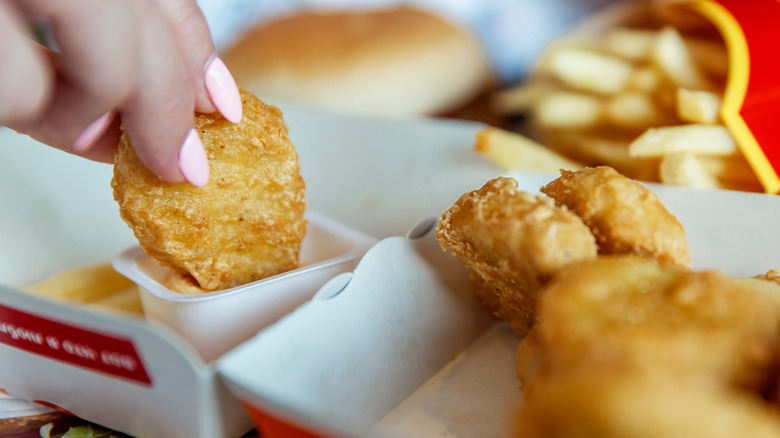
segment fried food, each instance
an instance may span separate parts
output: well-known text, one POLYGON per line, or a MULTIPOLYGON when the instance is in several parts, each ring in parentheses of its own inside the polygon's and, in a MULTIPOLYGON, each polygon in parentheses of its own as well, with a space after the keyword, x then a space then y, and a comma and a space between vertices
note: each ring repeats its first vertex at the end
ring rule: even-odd
POLYGON ((780 270, 776 269, 771 269, 773 270, 769 270, 766 274, 759 275, 755 277, 755 278, 775 283, 779 285, 780 285, 780 270))
POLYGON ((204 291, 213 291, 236 286, 297 268, 300 245, 306 230, 304 189, 305 185, 300 173, 297 152, 288 137, 288 129, 278 108, 264 103, 241 88, 244 118, 239 124, 230 123, 218 114, 196 114, 195 129, 199 133, 207 154, 210 166, 210 181, 203 187, 197 188, 187 183, 171 184, 160 179, 145 168, 134 152, 128 136, 124 132, 117 148, 112 185, 121 216, 132 229, 141 246, 152 258, 183 276, 191 276, 204 291))
POLYGON ((143 313, 141 301, 136 284, 114 270, 110 264, 106 263, 89 265, 76 267, 59 272, 39 282, 26 286, 22 290, 33 295, 85 304, 101 308, 106 308, 139 314, 143 313))
POLYGON ((506 321, 516 333, 522 335, 529 332, 533 324, 534 320, 533 315, 522 309, 517 309, 504 304, 501 301, 502 291, 488 283, 483 276, 472 269, 469 275, 469 283, 472 290, 477 301, 484 310, 493 318, 500 321, 506 321))
MULTIPOLYGON (((705 20, 694 28, 672 19, 668 13, 660 13, 664 8, 647 9, 640 5, 619 23, 614 22, 617 15, 610 8, 586 21, 585 25, 549 44, 529 76, 520 83, 500 91, 493 98, 493 109, 497 114, 523 116, 528 122, 522 129, 535 141, 564 156, 590 166, 607 165, 630 177, 646 181, 700 188, 720 188, 761 192, 764 188, 742 153, 737 149, 721 115, 723 97, 731 92, 727 87, 729 59, 726 43, 713 25, 705 20), (690 153, 690 159, 669 159, 671 154, 690 153)), ((525 164, 499 157, 501 166, 522 169, 525 164)))
POLYGON ((488 127, 477 132, 476 137, 475 150, 506 170, 522 168, 527 168, 542 172, 555 172, 562 168, 569 170, 576 170, 582 168, 581 164, 568 159, 558 154, 522 135, 495 127, 488 127))
POLYGON ((717 271, 690 271, 690 253, 682 226, 649 189, 605 166, 574 171, 561 170, 561 176, 541 189, 545 197, 519 192, 515 181, 497 177, 478 190, 463 195, 440 219, 436 236, 443 249, 461 258, 471 270, 470 284, 478 302, 494 318, 508 321, 515 332, 524 336, 516 352, 516 373, 526 404, 519 416, 517 437, 730 436, 776 436, 780 431, 780 411, 772 404, 780 392, 776 374, 780 366, 780 287, 776 270, 755 278, 731 278, 717 271), (588 248, 573 258, 567 252, 574 248, 588 248), (590 244, 571 245, 575 236, 590 244), (583 238, 583 223, 593 239, 583 238))
POLYGON ((579 217, 565 208, 556 207, 550 198, 518 191, 515 179, 500 177, 487 182, 482 188, 465 194, 441 216, 435 235, 443 249, 458 257, 484 281, 478 288, 480 300, 493 315, 501 318, 509 316, 516 331, 522 334, 533 324, 536 296, 540 288, 558 271, 574 261, 595 257, 597 249, 594 237, 579 217))
POLYGON ((771 372, 778 363, 777 348, 780 338, 780 308, 767 290, 771 283, 737 281, 717 272, 693 272, 642 257, 625 256, 602 256, 572 265, 558 275, 544 288, 538 303, 538 320, 531 334, 522 341, 517 356, 517 372, 527 394, 533 395, 538 384, 583 368, 596 367, 622 367, 646 373, 660 373, 697 382, 701 387, 720 386, 762 392, 772 383, 771 372), (542 358, 527 356, 526 351, 533 351, 542 358))
POLYGON ((611 438, 654 438, 658 437, 675 438, 706 437, 714 438, 749 437, 775 437, 780 435, 780 414, 757 396, 718 387, 703 387, 693 382, 662 374, 646 374, 625 370, 588 368, 542 383, 517 420, 515 436, 526 438, 555 438, 588 437, 611 438))
POLYGON ((534 195, 518 191, 516 181, 502 177, 489 181, 481 189, 465 194, 441 217, 436 236, 443 249, 457 256, 476 273, 471 276, 471 285, 480 304, 496 319, 508 321, 518 334, 526 334, 534 322, 536 297, 543 286, 558 272, 572 262, 594 257, 598 254, 636 254, 687 268, 690 264, 690 255, 683 228, 676 218, 667 211, 656 195, 644 186, 621 175, 611 168, 602 166, 574 171, 561 170, 561 176, 541 189, 547 196, 534 195))
POLYGON ((572 437, 585 430, 588 436, 604 437, 775 436, 780 432, 780 412, 762 397, 774 389, 780 337, 780 308, 777 304, 780 286, 755 279, 733 279, 716 272, 694 272, 633 255, 599 257, 574 264, 554 278, 543 290, 538 303, 538 323, 518 347, 516 368, 526 402, 518 423, 518 437, 572 437))
POLYGON ((663 263, 668 263, 686 268, 690 267, 690 252, 682 225, 665 207, 657 196, 645 186, 624 176, 608 166, 581 169, 576 172, 561 170, 561 177, 551 182, 540 190, 555 200, 557 205, 567 207, 581 217, 595 235, 600 254, 634 254, 654 258, 663 263))

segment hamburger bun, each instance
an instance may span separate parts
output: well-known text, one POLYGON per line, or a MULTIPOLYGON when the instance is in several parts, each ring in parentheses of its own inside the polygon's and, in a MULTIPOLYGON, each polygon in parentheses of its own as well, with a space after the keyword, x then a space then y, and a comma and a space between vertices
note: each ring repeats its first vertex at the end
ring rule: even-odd
POLYGON ((300 12, 280 18, 250 30, 221 56, 238 83, 263 99, 280 104, 288 103, 348 113, 388 116, 412 116, 441 114, 463 105, 485 90, 490 79, 486 56, 479 42, 469 31, 431 13, 407 7, 362 11, 300 12))

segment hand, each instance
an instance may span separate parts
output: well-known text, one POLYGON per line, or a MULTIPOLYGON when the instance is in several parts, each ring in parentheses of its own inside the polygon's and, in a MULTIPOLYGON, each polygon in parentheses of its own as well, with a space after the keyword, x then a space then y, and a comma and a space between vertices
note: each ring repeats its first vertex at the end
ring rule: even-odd
POLYGON ((192 129, 194 112, 220 112, 228 121, 237 122, 242 118, 241 101, 234 80, 216 53, 205 19, 194 0, 0 0, 0 123, 54 147, 98 161, 113 162, 113 150, 118 141, 120 118, 142 162, 159 177, 170 182, 188 181, 197 186, 205 184, 208 178, 208 162, 198 135, 192 129), (43 18, 50 23, 57 51, 39 45, 26 35, 26 18, 43 18))

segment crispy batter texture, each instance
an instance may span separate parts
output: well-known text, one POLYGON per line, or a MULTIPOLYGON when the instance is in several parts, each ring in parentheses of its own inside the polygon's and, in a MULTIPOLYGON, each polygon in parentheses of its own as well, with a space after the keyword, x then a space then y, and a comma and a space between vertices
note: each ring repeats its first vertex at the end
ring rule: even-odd
POLYGON ((780 341, 780 309, 767 287, 775 285, 753 281, 738 281, 717 272, 693 272, 641 257, 625 256, 603 256, 574 265, 554 278, 543 291, 538 304, 538 321, 530 335, 523 340, 517 354, 517 371, 524 392, 531 398, 535 397, 535 386, 583 368, 627 368, 645 373, 660 373, 697 382, 701 387, 720 386, 763 392, 772 384, 771 372, 777 365, 777 348, 780 341))
POLYGON ((755 278, 775 283, 779 285, 780 285, 780 270, 776 269, 771 269, 773 270, 769 270, 766 274, 759 275, 755 277, 755 278))
POLYGON ((482 279, 476 281, 477 297, 491 314, 501 319, 510 319, 515 330, 522 334, 533 324, 536 296, 539 290, 556 272, 574 261, 595 257, 597 249, 594 237, 580 218, 565 208, 556 207, 550 198, 518 191, 515 179, 499 177, 487 182, 482 188, 465 194, 441 216, 435 236, 443 249, 458 257, 482 279))
POLYGON ((501 321, 506 321, 514 331, 515 333, 523 335, 531 330, 534 320, 534 314, 529 314, 524 310, 517 310, 501 302, 502 291, 491 285, 482 276, 472 269, 469 275, 469 280, 470 286, 478 303, 491 316, 495 319, 501 321))
POLYGON ((540 190, 555 200, 557 205, 564 205, 579 215, 591 229, 597 240, 600 254, 636 254, 653 258, 663 263, 667 263, 690 268, 690 252, 683 227, 679 222, 664 206, 658 197, 645 186, 622 175, 610 167, 602 166, 582 169, 576 172, 561 170, 561 177, 551 182, 540 190))
POLYGON ((200 135, 210 163, 210 180, 203 188, 197 188, 187 183, 171 184, 160 179, 145 168, 136 155, 127 135, 123 133, 116 152, 112 185, 121 216, 132 229, 140 244, 151 257, 183 276, 191 276, 204 291, 214 291, 236 286, 297 268, 300 245, 306 230, 304 189, 305 185, 300 173, 297 152, 288 138, 288 129, 278 108, 264 103, 241 88, 244 117, 240 124, 232 124, 217 114, 196 114, 195 129, 200 135))
POLYGON ((534 322, 536 296, 544 284, 571 262, 594 257, 595 253, 606 254, 635 254, 684 267, 690 267, 690 254, 682 225, 666 209, 654 193, 644 186, 621 175, 609 167, 585 168, 575 172, 562 170, 560 177, 541 189, 547 196, 538 196, 518 191, 516 180, 501 177, 491 180, 480 189, 464 194, 440 219, 436 236, 443 249, 459 257, 476 274, 471 276, 471 285, 480 304, 495 318, 508 321, 518 334, 525 335, 534 322))

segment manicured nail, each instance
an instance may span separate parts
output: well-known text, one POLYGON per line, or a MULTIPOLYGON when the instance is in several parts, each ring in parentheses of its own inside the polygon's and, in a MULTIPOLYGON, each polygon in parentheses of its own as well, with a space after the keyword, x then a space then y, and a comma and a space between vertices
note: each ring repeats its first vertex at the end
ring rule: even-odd
POLYGON ((205 150, 201 141, 196 131, 191 129, 179 152, 178 159, 178 164, 180 169, 186 180, 196 187, 202 187, 208 182, 209 174, 209 165, 205 150))
POLYGON ((234 123, 240 122, 242 118, 242 104, 240 95, 234 79, 221 59, 215 56, 206 68, 204 80, 206 88, 214 105, 224 118, 234 123))
POLYGON ((104 132, 113 118, 113 113, 109 111, 88 125, 82 133, 76 138, 72 144, 72 151, 79 153, 83 153, 90 149, 104 132))

